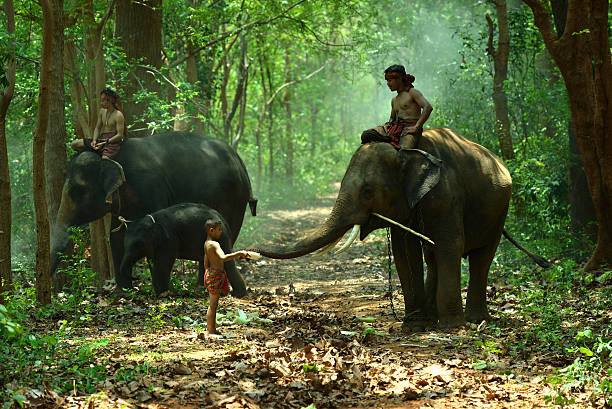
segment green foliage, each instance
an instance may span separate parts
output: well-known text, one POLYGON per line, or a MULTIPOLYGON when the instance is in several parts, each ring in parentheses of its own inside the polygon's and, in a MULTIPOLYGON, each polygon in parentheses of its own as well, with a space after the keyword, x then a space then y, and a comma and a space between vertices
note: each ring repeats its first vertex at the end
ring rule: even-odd
POLYGON ((612 340, 599 336, 595 337, 592 330, 586 329, 577 333, 575 337, 576 345, 566 350, 575 357, 572 364, 560 370, 558 374, 552 377, 549 381, 556 386, 555 394, 546 397, 549 401, 559 404, 572 402, 572 398, 568 396, 569 392, 588 388, 594 392, 590 399, 594 401, 598 398, 603 399, 605 407, 612 405, 612 367, 610 358, 612 353, 612 340))
POLYGON ((7 309, 4 305, 0 304, 0 335, 4 338, 11 338, 16 337, 22 334, 23 330, 20 324, 16 323, 10 316, 7 309))
POLYGON ((65 320, 61 320, 57 329, 49 328, 43 335, 28 331, 22 323, 27 317, 26 312, 34 312, 37 308, 33 291, 22 291, 17 287, 13 293, 21 295, 13 297, 9 295, 7 306, 0 306, 0 330, 0 353, 4 358, 0 362, 0 384, 4 385, 0 392, 0 399, 7 408, 12 401, 18 404, 24 400, 23 396, 17 392, 17 388, 24 385, 41 385, 43 380, 48 381, 52 388, 63 391, 70 391, 76 386, 77 390, 86 393, 94 393, 96 384, 106 378, 106 370, 104 366, 97 365, 95 361, 97 350, 107 345, 109 341, 105 339, 90 341, 80 338, 75 348, 68 342, 75 339, 72 325, 65 320), (8 323, 15 331, 5 331, 8 323))

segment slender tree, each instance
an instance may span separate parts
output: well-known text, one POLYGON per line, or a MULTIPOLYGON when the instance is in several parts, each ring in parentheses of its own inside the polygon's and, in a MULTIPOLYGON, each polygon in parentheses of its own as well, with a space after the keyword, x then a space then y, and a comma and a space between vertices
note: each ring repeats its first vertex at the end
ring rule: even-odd
POLYGON ((2 90, 0 93, 0 303, 3 303, 2 293, 9 290, 12 279, 11 272, 11 230, 12 226, 11 213, 12 209, 11 200, 10 173, 9 175, 7 143, 6 138, 6 115, 14 93, 16 76, 16 66, 14 40, 15 24, 15 17, 13 0, 4 0, 3 6, 5 17, 5 24, 7 32, 11 40, 9 47, 10 54, 5 67, 0 67, 0 70, 4 69, 6 80, 6 84, 0 84, 2 90))
POLYGON ((551 7, 547 3, 540 0, 523 0, 533 11, 535 23, 539 30, 547 48, 560 70, 568 92, 572 121, 578 146, 581 153, 590 194, 596 211, 598 223, 598 233, 596 247, 584 270, 595 270, 604 263, 612 263, 612 146, 609 142, 612 138, 612 110, 608 103, 612 98, 612 70, 608 22, 608 0, 592 0, 587 2, 576 0, 569 0, 563 33, 558 37, 553 28, 551 7))
POLYGON ((489 33, 487 51, 493 59, 494 65, 494 82, 493 95, 496 117, 496 132, 503 159, 512 159, 514 154, 508 111, 508 100, 505 88, 505 81, 507 80, 510 40, 508 24, 506 0, 495 0, 499 34, 496 48, 493 43, 494 31, 494 26, 491 18, 487 13, 486 18, 489 29, 489 33))
POLYGON ((64 23, 63 0, 51 0, 54 22, 53 27, 54 45, 51 66, 50 99, 50 106, 48 130, 45 145, 45 157, 47 161, 45 168, 47 191, 48 217, 53 227, 61 199, 62 190, 65 177, 67 156, 66 151, 66 141, 64 77, 64 23))
POLYGON ((36 289, 37 301, 43 304, 49 304, 51 300, 49 221, 46 200, 45 163, 45 143, 48 125, 49 117, 51 71, 53 58, 53 35, 54 29, 53 8, 50 0, 41 0, 43 20, 42 27, 42 48, 40 66, 40 76, 38 102, 37 122, 33 137, 33 191, 36 220, 37 245, 36 250, 36 289))
MULTIPOLYGON (((79 51, 74 41, 67 41, 64 56, 70 80, 69 84, 71 100, 73 108, 73 120, 80 137, 91 137, 97 122, 97 116, 100 106, 100 93, 105 87, 106 80, 102 34, 105 26, 112 13, 114 6, 114 0, 110 2, 104 15, 97 22, 95 17, 93 0, 86 0, 74 4, 70 14, 80 16, 83 29, 84 65, 87 74, 83 82, 77 62, 79 51)), ((89 223, 91 248, 91 269, 99 274, 97 279, 101 282, 114 276, 114 267, 108 236, 110 229, 110 215, 103 218, 89 223)))

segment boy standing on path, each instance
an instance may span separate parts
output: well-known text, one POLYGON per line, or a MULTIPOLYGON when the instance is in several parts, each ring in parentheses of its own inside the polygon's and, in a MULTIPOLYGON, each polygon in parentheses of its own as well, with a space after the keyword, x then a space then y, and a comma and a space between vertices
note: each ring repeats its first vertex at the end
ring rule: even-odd
POLYGON ((415 77, 407 73, 402 65, 392 65, 385 70, 385 79, 390 90, 398 92, 396 96, 392 98, 390 120, 386 124, 364 131, 361 136, 362 144, 375 141, 391 143, 397 149, 411 149, 416 147, 423 130, 423 125, 429 117, 433 109, 431 105, 418 90, 414 88, 413 84, 415 77))
POLYGON ((207 335, 218 336, 220 335, 216 328, 216 313, 220 296, 227 295, 229 287, 227 276, 224 270, 224 262, 230 261, 236 258, 248 258, 248 252, 244 251, 239 251, 229 254, 225 254, 217 241, 221 237, 222 231, 222 223, 220 220, 208 219, 205 224, 205 228, 207 235, 204 245, 204 262, 205 272, 204 283, 206 288, 209 293, 209 305, 207 313, 207 335))
POLYGON ((98 153, 104 158, 113 159, 119 152, 121 143, 127 132, 124 116, 118 104, 118 96, 115 91, 107 88, 100 93, 101 103, 101 107, 98 114, 98 120, 91 139, 89 138, 80 139, 72 141, 71 146, 73 150, 83 150, 88 149, 98 153))

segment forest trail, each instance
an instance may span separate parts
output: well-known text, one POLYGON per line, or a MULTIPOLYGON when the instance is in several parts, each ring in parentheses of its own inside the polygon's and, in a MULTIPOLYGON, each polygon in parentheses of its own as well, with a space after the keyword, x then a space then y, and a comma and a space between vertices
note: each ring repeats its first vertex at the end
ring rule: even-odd
MULTIPOLYGON (((246 299, 223 298, 220 303, 220 330, 227 338, 212 340, 204 338, 206 304, 204 296, 178 298, 177 293, 166 299, 152 299, 138 296, 131 300, 109 300, 109 292, 99 292, 90 302, 97 303, 114 316, 98 323, 95 316, 87 327, 76 329, 75 335, 91 340, 103 338, 110 340, 96 355, 97 362, 106 368, 107 378, 96 385, 97 395, 53 398, 63 408, 287 408, 483 408, 548 407, 545 396, 552 394, 544 380, 553 370, 552 357, 510 354, 507 346, 515 344, 512 321, 510 308, 501 313, 501 304, 490 303, 493 315, 504 314, 510 323, 501 327, 482 325, 450 330, 405 334, 391 312, 388 294, 386 243, 384 235, 372 235, 340 255, 281 260, 242 261, 239 266, 251 291, 246 299)), ((272 241, 280 243, 291 242, 322 223, 333 205, 335 195, 322 198, 314 205, 301 209, 268 212, 261 208, 258 223, 266 228, 272 241)), ((394 277, 394 301, 399 317, 404 315, 398 279, 394 277)), ((181 279, 192 281, 196 273, 184 275, 181 279)))

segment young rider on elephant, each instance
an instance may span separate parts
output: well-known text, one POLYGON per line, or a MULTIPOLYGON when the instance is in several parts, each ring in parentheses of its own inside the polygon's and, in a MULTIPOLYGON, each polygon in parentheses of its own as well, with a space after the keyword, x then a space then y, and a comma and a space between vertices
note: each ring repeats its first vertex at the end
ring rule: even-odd
POLYGON ((392 98, 390 120, 383 125, 364 131, 361 136, 362 144, 375 141, 391 143, 396 149, 410 149, 416 147, 423 130, 423 125, 427 120, 433 109, 431 105, 419 91, 414 88, 413 84, 415 77, 407 73, 402 65, 392 65, 385 70, 385 78, 390 91, 397 91, 397 95, 392 98))
POLYGON ((101 92, 101 107, 98 114, 98 119, 92 138, 85 138, 72 141, 71 146, 74 150, 90 150, 99 154, 104 158, 112 159, 119 153, 120 145, 127 133, 127 129, 124 116, 120 109, 118 102, 119 97, 116 92, 107 88, 101 92))

